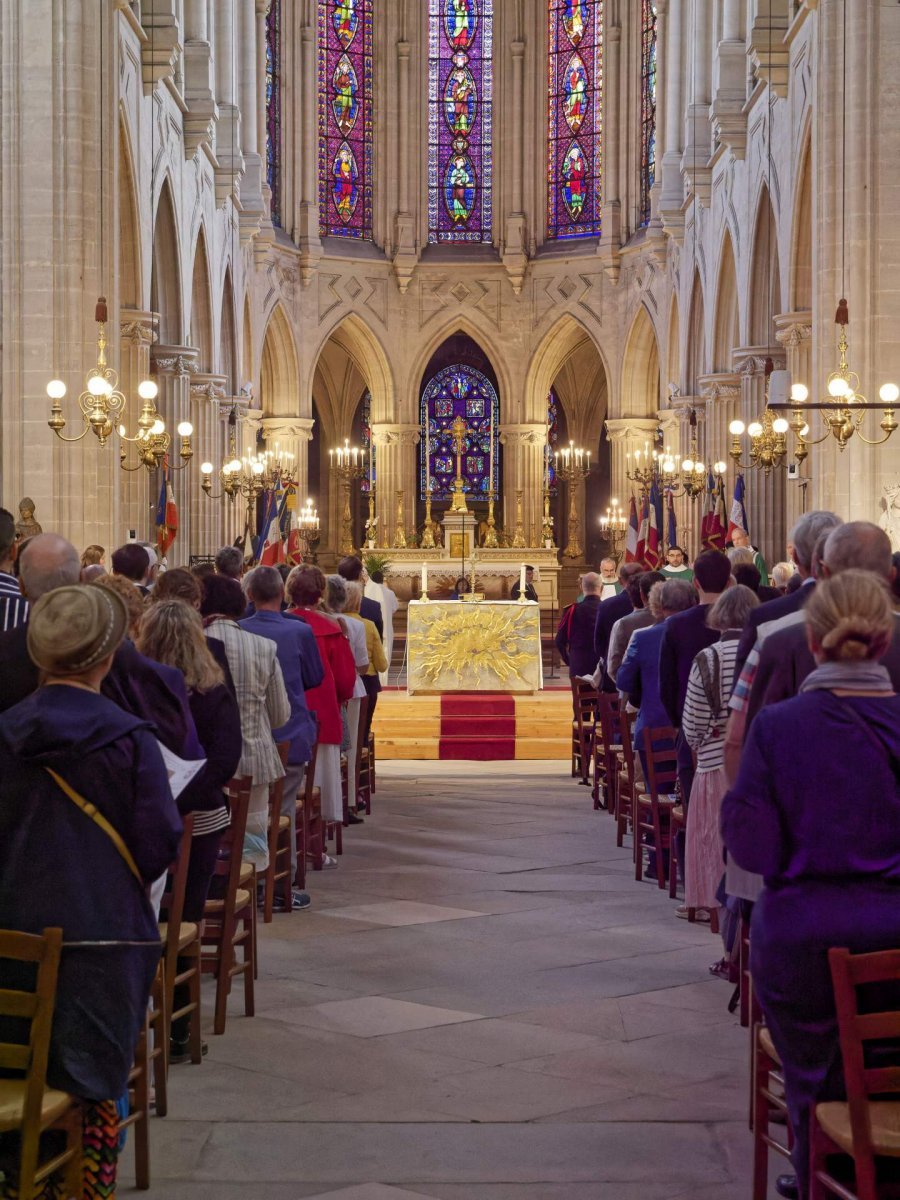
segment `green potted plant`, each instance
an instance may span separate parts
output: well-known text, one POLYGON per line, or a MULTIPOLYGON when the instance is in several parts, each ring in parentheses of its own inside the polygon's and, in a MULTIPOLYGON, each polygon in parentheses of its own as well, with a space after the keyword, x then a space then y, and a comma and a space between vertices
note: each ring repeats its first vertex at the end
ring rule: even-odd
POLYGON ((389 557, 385 554, 371 551, 363 554, 363 562, 366 570, 370 578, 376 572, 386 573, 391 564, 389 557))

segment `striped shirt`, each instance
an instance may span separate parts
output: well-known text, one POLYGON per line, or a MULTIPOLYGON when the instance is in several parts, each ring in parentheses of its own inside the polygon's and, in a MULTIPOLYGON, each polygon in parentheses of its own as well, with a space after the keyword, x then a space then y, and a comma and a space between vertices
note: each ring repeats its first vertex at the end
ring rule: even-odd
POLYGON ((723 639, 702 651, 696 657, 690 671, 682 721, 682 730, 688 743, 697 755, 697 772, 712 771, 724 765, 724 742, 729 709, 728 700, 734 677, 739 641, 739 631, 733 635, 727 633, 723 639), (704 657, 708 667, 707 676, 715 678, 715 660, 718 659, 718 695, 714 697, 715 705, 711 704, 703 683, 699 662, 704 657))
POLYGON ((20 589, 18 580, 12 575, 5 572, 0 572, 0 632, 5 632, 25 624, 28 616, 28 603, 20 589))

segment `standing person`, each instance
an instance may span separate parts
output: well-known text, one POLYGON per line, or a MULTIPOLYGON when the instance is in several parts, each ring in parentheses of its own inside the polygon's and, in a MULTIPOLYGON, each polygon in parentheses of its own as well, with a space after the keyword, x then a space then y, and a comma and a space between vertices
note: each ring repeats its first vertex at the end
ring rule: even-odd
MULTIPOLYGON (((525 598, 530 601, 538 602, 538 595, 533 583, 534 577, 534 567, 526 564, 525 573, 525 598)), ((518 600, 521 594, 520 587, 520 581, 517 579, 512 586, 510 592, 510 596, 512 600, 518 600)))
POLYGON ((594 634, 598 610, 601 606, 600 592, 602 584, 600 576, 594 572, 589 572, 582 577, 581 584, 583 601, 572 608, 565 623, 560 625, 555 640, 560 656, 569 669, 570 678, 593 675, 597 662, 594 644, 594 634))
MULTIPOLYGON (((0 717, 0 927, 32 934, 60 926, 63 936, 46 1083, 82 1100, 85 1141, 85 1196, 93 1196, 98 1175, 114 1195, 119 1136, 116 1102, 125 1092, 160 955, 159 932, 146 890, 176 858, 182 826, 159 749, 150 727, 103 696, 99 688, 126 630, 127 616, 122 600, 107 589, 64 585, 43 595, 32 607, 27 636, 28 649, 43 677, 43 686, 0 717)), ((0 987, 13 989, 26 983, 6 962, 0 987)))
POLYGON ((345 703, 342 710, 342 717, 345 723, 345 730, 342 744, 346 751, 348 763, 347 810, 344 819, 346 824, 361 824, 365 821, 357 813, 355 778, 349 767, 349 763, 355 760, 359 737, 359 718, 360 702, 367 694, 363 679, 370 666, 365 630, 361 622, 352 622, 343 618, 348 600, 349 583, 340 575, 331 575, 326 578, 325 610, 336 618, 350 644, 357 670, 353 694, 345 703))
MULTIPOLYGON (((211 641, 205 637, 199 611, 181 601, 166 598, 151 605, 143 617, 136 648, 147 657, 181 672, 187 689, 189 704, 205 763, 178 798, 178 806, 182 814, 193 813, 194 820, 182 921, 198 924, 202 919, 222 835, 231 822, 224 789, 236 772, 241 756, 242 736, 240 712, 233 692, 226 686, 224 674, 210 651, 211 641)), ((189 1014, 172 1023, 169 1062, 189 1062, 189 1014)), ((176 1010, 188 1002, 188 989, 185 984, 175 998, 176 1010)))
POLYGON ((679 546, 671 546, 666 553, 666 564, 660 568, 663 575, 667 578, 676 579, 689 583, 693 582, 693 573, 684 550, 679 546))
POLYGON ((381 640, 373 623, 366 618, 362 617, 359 610, 359 602, 362 597, 362 586, 357 583, 347 583, 347 599, 344 610, 346 617, 362 624, 365 631, 365 641, 369 666, 361 677, 368 699, 368 705, 364 736, 364 740, 367 744, 378 696, 381 689, 380 674, 387 670, 387 660, 381 640))
POLYGON ((0 508, 0 633, 24 625, 27 620, 28 603, 13 572, 18 550, 14 518, 7 510, 0 508))
POLYGON ((238 623, 245 609, 245 598, 239 582, 217 574, 203 581, 204 595, 201 608, 207 635, 221 639, 224 644, 236 690, 242 729, 242 752, 236 774, 253 778, 243 856, 253 863, 260 873, 268 868, 268 807, 269 785, 285 775, 272 732, 286 723, 291 712, 275 645, 241 628, 238 623))
POLYGON ((620 579, 617 570, 617 564, 615 559, 610 556, 601 560, 599 576, 601 585, 599 593, 600 599, 605 601, 613 598, 620 594, 624 585, 620 579))
POLYGON ((761 586, 768 587, 769 581, 768 569, 764 558, 760 551, 752 547, 749 535, 745 529, 737 528, 733 530, 731 542, 734 549, 749 549, 753 557, 753 563, 760 572, 761 586))
MULTIPOLYGON (((297 796, 316 741, 316 724, 307 704, 306 692, 319 686, 324 679, 324 669, 313 632, 304 622, 286 617, 282 612, 284 589, 280 572, 271 566, 258 566, 249 572, 244 581, 246 593, 255 608, 254 615, 241 620, 241 628, 274 642, 291 708, 291 716, 286 725, 274 731, 275 742, 290 742, 284 784, 282 813, 290 818, 292 878, 296 877, 297 865, 295 829, 297 796)), ((309 899, 305 892, 296 890, 292 906, 297 909, 308 907, 309 899)), ((279 894, 275 903, 283 903, 279 894)))
POLYGON ((151 564, 150 557, 145 547, 139 543, 131 542, 120 547, 113 552, 111 560, 112 573, 120 576, 131 581, 141 594, 145 596, 149 595, 151 584, 151 564))
POLYGON ((666 577, 659 571, 651 571, 629 578, 627 588, 634 607, 632 612, 616 621, 610 637, 609 652, 605 669, 609 677, 615 682, 617 673, 629 644, 632 634, 638 629, 647 627, 655 623, 648 605, 648 598, 653 585, 658 582, 664 582, 666 577))
POLYGON ((216 554, 214 561, 215 573, 224 577, 240 581, 243 574, 244 562, 242 550, 235 546, 230 545, 221 548, 216 554))
MULTIPOLYGON (((338 564, 337 574, 348 582, 357 582, 364 584, 367 578, 366 572, 361 559, 355 555, 345 556, 338 564)), ((378 632, 379 638, 383 638, 383 620, 380 605, 374 600, 364 596, 361 603, 360 613, 363 617, 372 621, 378 632)))
POLYGON ((696 768, 686 826, 684 906, 677 912, 685 917, 689 908, 709 913, 718 905, 717 894, 724 870, 719 825, 720 804, 727 788, 724 766, 724 743, 728 712, 728 701, 733 685, 738 642, 747 617, 759 602, 752 590, 737 584, 723 592, 708 613, 706 621, 709 629, 719 634, 719 640, 698 653, 690 670, 682 718, 684 737, 695 756, 696 768))
MULTIPOLYGON (((597 612, 594 636, 595 662, 603 662, 604 668, 608 658, 610 638, 612 629, 618 619, 632 611, 632 603, 627 586, 630 579, 643 573, 644 569, 641 564, 634 562, 621 564, 618 571, 618 579, 623 588, 618 595, 600 605, 597 612)), ((601 689, 608 692, 615 692, 616 687, 605 669, 601 689)))
POLYGON ((325 576, 318 567, 309 565, 292 569, 287 582, 287 592, 291 613, 306 622, 315 636, 324 671, 323 682, 307 694, 308 707, 318 718, 318 744, 314 782, 320 787, 323 819, 328 822, 343 821, 343 807, 340 765, 340 750, 343 733, 340 706, 352 696, 357 675, 355 661, 346 636, 338 621, 319 610, 319 605, 326 588, 325 576))
POLYGON ((91 544, 85 548, 81 556, 81 565, 82 569, 95 565, 99 565, 105 568, 105 548, 97 544, 91 544))
POLYGON ((794 1138, 793 1157, 801 1197, 808 1196, 809 1115, 817 1103, 842 1097, 843 1083, 834 998, 827 956, 830 947, 845 947, 856 954, 900 946, 900 700, 882 658, 896 636, 896 621, 885 582, 868 571, 849 570, 818 583, 805 608, 806 633, 815 664, 796 697, 763 709, 752 724, 737 780, 722 802, 722 835, 729 854, 743 869, 763 875, 766 884, 753 912, 751 930, 753 987, 784 1069, 785 1092, 794 1138))
POLYGON ((379 603, 382 611, 384 633, 383 638, 384 649, 387 660, 388 666, 380 676, 381 685, 385 687, 388 683, 388 676, 392 659, 394 631, 393 626, 394 616, 399 606, 399 602, 395 593, 385 582, 383 572, 374 570, 365 585, 364 592, 365 596, 379 603))

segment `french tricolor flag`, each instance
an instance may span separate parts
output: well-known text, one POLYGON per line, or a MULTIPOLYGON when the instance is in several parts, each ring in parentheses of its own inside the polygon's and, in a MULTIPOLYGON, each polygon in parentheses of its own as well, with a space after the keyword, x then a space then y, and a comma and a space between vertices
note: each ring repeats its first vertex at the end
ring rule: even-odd
POLYGON ((745 500, 745 484, 743 475, 738 474, 735 481, 733 499, 729 516, 729 521, 727 535, 727 540, 731 541, 735 530, 749 532, 744 500, 745 500))

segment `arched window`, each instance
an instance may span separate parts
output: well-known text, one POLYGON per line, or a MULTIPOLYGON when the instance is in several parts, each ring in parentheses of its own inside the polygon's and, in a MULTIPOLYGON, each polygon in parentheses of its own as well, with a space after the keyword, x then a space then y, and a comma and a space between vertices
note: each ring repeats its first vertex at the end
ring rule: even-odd
POLYGON ((365 239, 372 238, 372 168, 373 148, 372 125, 372 0, 318 0, 319 186, 320 234, 365 239))
POLYGON ((602 173, 601 147, 603 74, 603 0, 549 0, 547 237, 553 239, 596 236, 601 232, 602 173))
POLYGON ((271 194, 271 217, 274 224, 281 226, 280 189, 281 137, 281 53, 280 46, 281 24, 281 0, 273 0, 265 20, 265 67, 266 143, 265 148, 266 178, 271 194))
POLYGON ((487 376, 473 367, 457 363, 444 368, 431 378, 424 389, 421 400, 420 477, 420 494, 424 498, 426 487, 426 444, 429 450, 427 468, 430 474, 433 500, 442 500, 451 498, 456 471, 456 461, 452 435, 452 424, 458 416, 466 422, 466 433, 461 463, 465 492, 477 498, 487 497, 490 486, 491 438, 493 433, 494 492, 499 495, 499 402, 496 390, 487 376))
POLYGON ((491 241, 492 187, 491 143, 492 139, 492 36, 493 0, 429 0, 429 62, 428 85, 429 113, 429 242, 474 243, 491 241))
POLYGON ((640 200, 639 227, 646 226, 650 219, 650 192, 655 179, 656 167, 656 119, 657 85, 657 7, 654 0, 642 0, 641 53, 641 117, 640 200))
POLYGON ((549 495, 554 498, 558 493, 558 481, 554 457, 558 445, 560 432, 559 409, 559 402, 555 391, 551 388, 548 397, 548 418, 547 422, 548 446, 545 450, 547 457, 546 469, 549 486, 549 495))
POLYGON ((377 464, 375 446, 372 438, 371 417, 371 394, 367 388, 361 402, 360 409, 361 428, 360 433, 360 443, 362 450, 370 456, 367 460, 370 465, 369 473, 364 476, 360 483, 360 490, 367 495, 371 489, 370 484, 376 481, 377 464))

